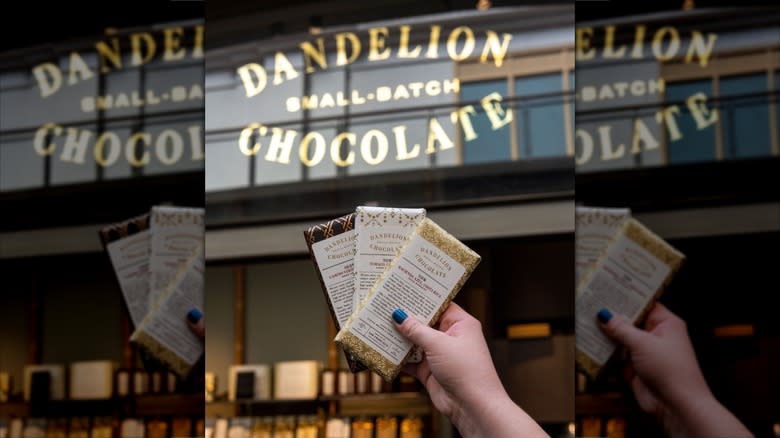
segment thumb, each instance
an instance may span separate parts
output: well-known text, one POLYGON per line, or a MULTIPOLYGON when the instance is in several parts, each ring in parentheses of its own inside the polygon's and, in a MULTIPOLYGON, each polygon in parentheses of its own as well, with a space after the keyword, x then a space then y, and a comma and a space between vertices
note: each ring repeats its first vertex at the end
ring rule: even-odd
POLYGON ((607 308, 602 308, 597 315, 600 325, 605 334, 614 341, 631 350, 637 347, 644 342, 649 334, 636 327, 620 315, 613 315, 607 308))
POLYGON ((397 308, 392 314, 397 330, 406 338, 414 344, 420 346, 424 350, 429 350, 435 344, 437 339, 442 335, 442 333, 420 322, 412 316, 409 316, 404 310, 397 308))

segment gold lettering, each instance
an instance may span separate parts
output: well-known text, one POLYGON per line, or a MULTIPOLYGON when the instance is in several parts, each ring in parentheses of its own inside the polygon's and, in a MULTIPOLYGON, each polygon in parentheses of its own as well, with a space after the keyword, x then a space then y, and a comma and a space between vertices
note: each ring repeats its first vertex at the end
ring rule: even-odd
POLYGON ((459 87, 460 83, 458 78, 453 78, 455 79, 445 79, 443 82, 443 90, 444 94, 455 93, 459 93, 459 87))
POLYGON ((204 154, 204 149, 202 141, 203 136, 202 131, 202 125, 194 125, 189 127, 188 128, 188 133, 190 137, 190 141, 191 149, 192 153, 191 158, 192 161, 199 161, 205 159, 204 154))
POLYGON ((654 56, 661 61, 665 61, 673 58, 679 49, 680 45, 679 33, 674 27, 666 26, 656 31, 652 43, 652 48, 654 56), (665 35, 668 34, 670 39, 668 47, 664 51, 662 47, 665 35))
POLYGON ((154 39, 148 32, 141 32, 139 33, 135 33, 130 36, 131 44, 131 50, 132 54, 131 59, 131 64, 135 66, 146 64, 154 57, 156 50, 156 44, 154 39), (146 48, 145 56, 143 53, 143 44, 146 48))
POLYGON ((257 154, 262 146, 259 141, 254 144, 250 150, 249 146, 249 142, 256 129, 261 137, 267 135, 267 127, 258 123, 253 123, 241 131, 239 138, 239 148, 242 153, 247 156, 251 156, 257 154))
POLYGON ((59 159, 65 162, 71 162, 80 164, 84 163, 89 140, 92 135, 92 132, 88 130, 80 130, 70 127, 72 128, 67 128, 67 136, 59 159))
POLYGON ((674 105, 657 112, 656 119, 659 123, 663 122, 669 132, 671 141, 676 141, 682 138, 682 134, 680 132, 676 120, 674 116, 680 113, 680 108, 676 105, 674 105))
POLYGON ((709 33, 706 42, 702 33, 698 31, 693 31, 688 51, 685 58, 685 63, 691 63, 693 59, 694 54, 698 54, 699 60, 700 67, 706 67, 713 49, 717 36, 715 33, 709 33))
POLYGON ((349 132, 341 132, 332 140, 330 151, 332 161, 339 167, 345 167, 353 164, 354 162, 355 155, 353 151, 349 151, 346 158, 342 158, 343 143, 346 139, 348 143, 346 147, 347 150, 356 144, 356 134, 349 132))
POLYGON ((56 150, 56 145, 53 141, 44 147, 44 143, 49 135, 49 131, 53 131, 56 136, 62 135, 62 127, 54 123, 47 123, 36 130, 33 142, 34 149, 38 155, 43 156, 51 155, 56 150))
POLYGON ((203 57, 204 30, 204 25, 198 25, 193 29, 195 30, 194 39, 194 44, 192 54, 192 58, 198 59, 203 57))
POLYGON ((575 153, 575 165, 581 165, 586 164, 592 157, 594 150, 594 143, 592 138, 588 132, 583 129, 577 129, 575 134, 576 140, 580 141, 575 143, 581 146, 579 149, 581 153, 578 157, 575 153))
POLYGON ((262 92, 267 84, 267 74, 264 68, 260 64, 254 63, 248 63, 238 68, 237 71, 241 79, 245 89, 247 98, 250 98, 262 92))
POLYGON ((359 39, 353 32, 343 32, 335 35, 337 46, 337 65, 340 66, 351 64, 358 58, 361 52, 361 44, 359 39), (346 43, 348 39, 352 48, 351 54, 347 57, 346 43))
POLYGON ((635 31, 634 45, 631 57, 634 59, 641 59, 643 56, 643 48, 644 40, 646 32, 646 26, 642 25, 637 25, 635 31))
POLYGON ((179 134, 179 133, 171 129, 164 129, 159 135, 155 143, 155 150, 158 160, 165 165, 172 165, 179 161, 183 153, 183 140, 179 134), (169 151, 168 145, 170 145, 170 154, 169 151))
POLYGON ((326 142, 323 136, 319 132, 311 131, 302 138, 299 149, 299 157, 301 162, 308 167, 312 167, 315 166, 321 162, 325 155, 326 142), (309 145, 313 140, 315 144, 315 150, 313 156, 309 159, 309 145))
POLYGON ((181 47, 181 38, 184 32, 181 27, 175 27, 171 28, 167 28, 163 30, 164 36, 164 44, 165 48, 163 56, 163 61, 173 61, 183 59, 186 53, 186 49, 181 47))
POLYGON ((37 82, 42 98, 45 98, 55 93, 62 86, 62 74, 58 66, 52 63, 43 63, 33 68, 32 72, 37 82))
POLYGON ((430 29, 430 36, 428 48, 426 54, 426 58, 433 59, 438 59, 439 43, 441 30, 441 26, 437 25, 432 25, 430 29))
POLYGON ((369 28, 369 34, 370 38, 369 40, 370 46, 368 58, 368 61, 376 61, 388 59, 391 54, 390 48, 386 46, 386 39, 389 33, 388 27, 377 27, 375 28, 369 28))
POLYGON ((590 47, 591 40, 589 39, 593 37, 594 30, 590 27, 576 27, 576 61, 582 61, 589 60, 594 58, 596 53, 596 49, 590 47))
POLYGON ((92 78, 94 74, 77 52, 73 51, 70 55, 70 63, 69 61, 70 69, 68 83, 70 85, 74 85, 80 80, 84 80, 92 78))
POLYGON ((110 167, 116 162, 120 154, 121 142, 117 134, 111 131, 104 131, 97 139, 95 146, 94 153, 95 160, 101 167, 110 167), (108 143, 108 156, 105 156, 104 150, 108 143))
POLYGON ((282 163, 283 164, 289 164, 291 152, 294 140, 298 133, 293 130, 286 130, 274 127, 272 129, 272 138, 266 154, 264 158, 266 161, 282 163), (282 135, 285 138, 282 140, 282 135))
POLYGON ((447 134, 435 116, 429 119, 428 128, 428 132, 426 154, 431 154, 436 152, 435 143, 439 141, 440 146, 440 150, 447 150, 454 147, 454 143, 450 137, 447 134))
POLYGON ((324 47, 324 42, 323 38, 316 39, 317 47, 314 47, 311 42, 306 42, 299 44, 303 54, 307 73, 313 73, 315 70, 312 61, 316 62, 319 67, 323 70, 327 69, 327 58, 324 47))
POLYGON ((428 81, 425 85, 425 89, 426 93, 430 96, 436 96, 440 94, 441 92, 441 84, 439 81, 435 80, 430 80, 432 81, 428 81))
POLYGON ((464 139, 467 141, 472 141, 478 137, 471 122, 469 115, 475 115, 476 113, 475 109, 472 104, 459 109, 455 111, 451 114, 452 123, 456 123, 456 121, 460 120, 461 126, 464 132, 464 139))
POLYGON ((601 144, 602 154, 602 161, 608 161, 618 159, 624 156, 625 152, 625 145, 620 143, 615 151, 612 147, 611 130, 611 126, 607 125, 601 125, 598 129, 601 144))
POLYGON ((274 79, 273 84, 278 85, 282 83, 286 80, 297 78, 299 74, 286 56, 281 52, 277 52, 275 56, 274 69, 274 79), (286 77, 286 79, 281 78, 283 73, 286 77))
POLYGON ((718 112, 716 108, 711 110, 706 106, 707 98, 706 94, 700 92, 691 96, 686 100, 687 106, 690 111, 692 116, 695 120, 697 129, 702 130, 718 121, 718 112))
POLYGON ((332 95, 328 92, 324 93, 321 99, 319 107, 322 108, 331 108, 335 107, 335 102, 332 95))
POLYGON ((401 85, 398 85, 393 96, 394 101, 395 100, 406 99, 410 98, 408 91, 404 85, 400 84, 401 85))
POLYGON ((496 130, 510 123, 513 119, 513 112, 511 108, 506 111, 500 103, 502 101, 502 97, 498 92, 494 92, 481 99, 482 106, 491 123, 492 130, 496 130))
POLYGON ((286 107, 288 112, 296 112, 300 110, 300 99, 297 97, 289 97, 286 101, 286 107))
POLYGON ((460 61, 469 57, 475 48, 475 40, 473 32, 468 26, 461 26, 454 29, 449 36, 446 44, 448 55, 455 61, 460 61), (466 38, 460 52, 457 51, 457 47, 458 39, 462 33, 466 38))
POLYGON ((111 48, 104 42, 98 42, 95 46, 97 53, 98 51, 100 68, 101 73, 106 73, 111 70, 107 61, 109 61, 113 65, 115 69, 121 69, 122 65, 119 41, 117 38, 111 38, 111 48))
POLYGON ((398 58, 415 58, 419 57, 422 47, 418 45, 410 52, 409 49, 409 41, 411 26, 407 25, 401 25, 400 28, 400 40, 398 54, 398 58))
POLYGON ((488 30, 486 33, 485 45, 480 60, 481 63, 486 63, 488 59, 488 55, 492 53, 494 59, 494 63, 497 68, 500 68, 506 55, 512 35, 508 33, 502 34, 503 39, 499 41, 498 33, 488 30))
POLYGON ((130 136, 126 143, 125 152, 127 161, 134 167, 141 167, 149 163, 149 152, 144 148, 151 143, 151 135, 145 132, 137 132, 130 136), (138 142, 143 142, 141 149, 143 152, 141 158, 139 159, 136 154, 138 142))
POLYGON ((397 151, 396 159, 400 161, 416 158, 419 155, 420 147, 419 143, 414 145, 411 151, 407 150, 406 133, 407 127, 403 125, 399 125, 392 129, 394 134, 397 151))
POLYGON ((381 163, 386 158, 388 151, 388 141, 383 132, 376 129, 371 129, 362 138, 360 143, 361 155, 365 162, 371 165, 376 165, 381 163), (372 155, 372 140, 376 138, 377 148, 376 155, 372 155))
POLYGON ((609 59, 613 59, 622 58, 626 51, 626 46, 621 46, 616 52, 613 47, 616 26, 607 26, 605 29, 606 32, 605 37, 605 45, 603 53, 603 57, 609 59))
POLYGON ((659 141, 655 138, 641 118, 635 118, 632 142, 632 154, 637 154, 641 152, 641 143, 645 144, 645 150, 657 149, 659 145, 659 141))

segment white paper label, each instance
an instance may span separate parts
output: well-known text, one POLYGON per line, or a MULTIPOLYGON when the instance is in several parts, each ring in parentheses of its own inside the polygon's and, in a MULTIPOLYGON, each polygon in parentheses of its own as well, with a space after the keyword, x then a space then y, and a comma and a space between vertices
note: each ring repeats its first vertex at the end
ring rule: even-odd
POLYGON ((428 324, 445 301, 467 269, 463 266, 420 236, 414 236, 392 267, 383 282, 367 300, 352 322, 349 331, 377 351, 381 353, 393 363, 399 366, 413 345, 396 330, 391 320, 391 313, 399 307, 422 322, 428 324))
POLYGON ((187 323, 186 316, 190 309, 203 309, 204 291, 204 256, 202 246, 195 255, 191 255, 184 268, 184 272, 166 294, 160 300, 157 307, 147 317, 138 329, 152 337, 190 365, 194 364, 203 353, 203 341, 196 336, 190 329, 187 323))
POLYGON ((203 244, 204 238, 204 209, 169 207, 154 207, 151 212, 150 229, 151 233, 150 274, 150 289, 148 301, 149 309, 153 308, 181 267, 190 257, 195 249, 203 244))
POLYGON ((106 245, 110 260, 115 271, 134 326, 138 326, 149 311, 149 296, 150 286, 149 273, 150 239, 151 234, 149 230, 145 230, 112 242, 106 245))
POLYGON ((596 263, 624 222, 630 215, 630 209, 614 209, 583 207, 576 207, 575 258, 576 263, 575 276, 576 285, 582 278, 596 263))
POLYGON ((425 218, 425 209, 406 209, 375 207, 358 207, 356 211, 355 229, 357 233, 355 261, 355 293, 352 307, 357 309, 382 274, 419 223, 425 218))
POLYGON ((608 308, 614 313, 621 314, 630 321, 635 321, 645 306, 652 298, 670 272, 670 267, 646 250, 624 235, 620 235, 597 268, 580 290, 576 298, 575 312, 576 316, 576 346, 599 364, 605 364, 616 348, 597 325, 596 314, 602 308, 608 308))
POLYGON ((354 271, 355 243, 355 231, 351 230, 327 239, 312 244, 312 250, 316 259, 328 296, 340 327, 344 326, 351 315, 353 310, 353 301, 355 293, 354 271))

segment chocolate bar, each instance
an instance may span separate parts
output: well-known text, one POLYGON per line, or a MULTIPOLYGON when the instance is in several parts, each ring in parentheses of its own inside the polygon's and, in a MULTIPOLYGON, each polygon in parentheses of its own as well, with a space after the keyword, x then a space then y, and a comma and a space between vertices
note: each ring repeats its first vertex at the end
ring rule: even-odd
POLYGON ((593 269, 588 272, 578 288, 575 301, 576 361, 579 367, 592 378, 596 378, 616 349, 615 345, 598 326, 596 315, 602 307, 622 315, 635 325, 639 323, 682 265, 685 256, 634 219, 627 219, 593 269))
POLYGON ((132 334, 131 341, 143 346, 152 354, 167 364, 182 377, 186 377, 204 351, 203 341, 190 330, 186 321, 186 314, 193 308, 202 309, 204 293, 204 255, 203 246, 199 245, 180 269, 154 307, 132 334))
MULTIPOLYGON (((355 237, 354 224, 355 214, 349 214, 322 224, 313 226, 303 232, 312 259, 315 265, 318 277, 332 318, 338 331, 344 325, 352 313, 355 290, 354 275, 355 237)), ((367 368, 347 354, 347 361, 352 372, 357 372, 367 368)))
POLYGON ((367 297, 337 335, 335 342, 389 382, 395 378, 413 350, 413 345, 397 331, 391 320, 392 311, 399 307, 429 326, 435 325, 450 302, 462 287, 481 260, 480 256, 432 221, 426 218, 417 226, 405 245, 394 259, 389 267, 379 279, 367 297))
POLYGON ((149 214, 145 214, 100 229, 99 235, 102 243, 109 256, 133 324, 137 326, 148 312, 149 291, 150 221, 149 214))
POLYGON ((578 285, 585 273, 593 267, 615 236, 626 219, 630 217, 630 209, 625 209, 586 207, 577 206, 575 210, 575 223, 576 227, 575 236, 575 262, 576 267, 575 274, 575 284, 578 285))

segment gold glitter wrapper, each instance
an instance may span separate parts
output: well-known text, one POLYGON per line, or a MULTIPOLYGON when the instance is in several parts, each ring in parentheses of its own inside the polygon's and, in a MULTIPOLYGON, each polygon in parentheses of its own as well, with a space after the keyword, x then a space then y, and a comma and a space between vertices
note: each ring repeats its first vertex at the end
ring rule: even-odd
MULTIPOLYGON (((628 218, 610 243, 610 247, 622 237, 626 237, 654 256, 669 267, 669 271, 659 287, 654 292, 652 297, 646 301, 632 323, 638 326, 645 318, 654 303, 668 286, 685 261, 684 255, 635 219, 628 218)), ((585 352, 577 348, 575 358, 578 367, 590 377, 595 379, 601 372, 605 364, 600 364, 585 352)), ((590 278, 601 268, 603 261, 609 252, 609 247, 602 255, 598 263, 587 272, 583 278, 578 289, 586 286, 590 282, 590 278)))
POLYGON ((398 252, 394 260, 373 287, 369 294, 335 338, 337 344, 387 381, 392 381, 398 374, 403 366, 414 352, 412 347, 400 365, 396 365, 392 361, 350 332, 353 321, 377 290, 381 288, 394 268, 400 262, 400 257, 416 236, 421 237, 463 266, 465 271, 433 316, 428 324, 433 327, 439 320, 442 314, 466 282, 481 260, 480 256, 442 228, 430 219, 426 218, 417 227, 405 244, 398 252))

